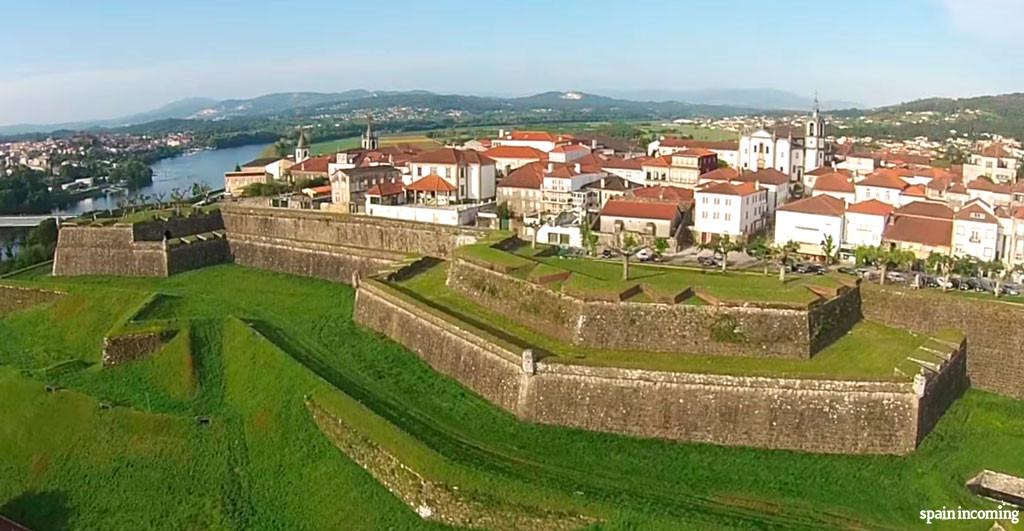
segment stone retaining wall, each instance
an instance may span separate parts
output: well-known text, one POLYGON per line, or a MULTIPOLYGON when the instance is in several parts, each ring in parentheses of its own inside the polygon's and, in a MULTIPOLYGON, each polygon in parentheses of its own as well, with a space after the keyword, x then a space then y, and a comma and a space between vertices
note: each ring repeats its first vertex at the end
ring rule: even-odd
POLYGON ((229 234, 230 253, 235 263, 246 266, 273 271, 346 283, 350 283, 354 272, 364 276, 375 274, 396 261, 405 258, 403 254, 384 251, 285 239, 253 236, 244 234, 229 234))
POLYGON ((806 309, 767 308, 748 306, 615 302, 587 300, 554 291, 544 286, 495 271, 461 258, 456 258, 449 263, 447 285, 453 290, 481 305, 565 343, 586 347, 637 351, 697 353, 701 354, 807 358, 849 330, 861 318, 859 289, 845 287, 832 299, 815 304, 806 309))
POLYGON ((55 291, 6 285, 0 284, 0 317, 41 304, 54 301, 60 298, 64 293, 55 291))
POLYGON ((102 354, 102 362, 104 366, 114 366, 144 358, 158 351, 163 344, 163 332, 157 331, 146 331, 106 337, 104 339, 102 354))
POLYGON ((58 236, 58 243, 54 254, 53 275, 58 276, 99 275, 166 277, 168 273, 166 251, 162 242, 135 241, 133 235, 133 226, 125 224, 106 227, 61 226, 58 236))
POLYGON ((227 263, 232 261, 229 245, 227 240, 223 238, 212 238, 204 241, 198 241, 188 244, 180 244, 168 248, 166 260, 167 264, 168 274, 175 274, 212 265, 227 263))
POLYGON ((454 378, 492 402, 525 420, 594 430, 688 441, 826 453, 909 454, 965 384, 962 371, 965 353, 961 344, 937 373, 919 377, 916 382, 856 381, 747 377, 585 367, 535 361, 530 353, 520 352, 455 320, 443 318, 425 305, 403 296, 377 281, 366 280, 358 287, 354 317, 357 323, 389 336, 421 357, 436 370, 454 378))
POLYGON ((933 334, 946 329, 962 330, 966 334, 970 353, 967 363, 967 372, 973 387, 1024 400, 1024 305, 1002 303, 995 299, 979 299, 954 293, 944 294, 934 291, 913 291, 895 287, 881 287, 873 284, 862 286, 863 310, 865 317, 891 326, 909 329, 922 334, 933 334))
POLYGON ((448 257, 456 246, 474 243, 488 233, 484 230, 465 227, 454 227, 424 223, 408 222, 361 215, 255 206, 242 203, 228 203, 221 208, 225 226, 230 237, 242 235, 251 237, 298 241, 307 243, 381 250, 409 254, 448 257))

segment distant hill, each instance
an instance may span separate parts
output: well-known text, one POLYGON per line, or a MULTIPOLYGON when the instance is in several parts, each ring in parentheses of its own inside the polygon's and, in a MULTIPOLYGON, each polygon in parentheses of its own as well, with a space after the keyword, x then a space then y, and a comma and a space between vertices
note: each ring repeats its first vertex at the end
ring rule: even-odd
POLYGON ((218 120, 272 116, 298 117, 395 107, 406 107, 439 111, 459 111, 469 113, 545 111, 558 111, 564 113, 579 113, 579 117, 608 118, 664 118, 706 116, 722 116, 747 113, 759 110, 755 107, 717 104, 709 105, 675 101, 640 101, 613 98, 576 91, 563 92, 553 91, 522 97, 508 98, 434 93, 420 90, 408 91, 373 91, 358 89, 335 93, 299 92, 275 93, 248 99, 214 100, 206 98, 189 98, 170 103, 157 109, 116 119, 42 125, 25 124, 0 127, 0 135, 13 135, 122 127, 171 120, 218 120))
MULTIPOLYGON (((813 98, 799 95, 790 92, 774 89, 760 88, 762 89, 720 89, 605 91, 607 94, 631 100, 660 101, 677 101, 695 104, 732 106, 768 110, 782 110, 805 111, 813 108, 813 98)), ((820 107, 824 110, 859 108, 864 106, 859 103, 841 100, 821 100, 820 107)))
POLYGON ((855 125, 848 129, 851 134, 873 136, 910 138, 916 136, 927 136, 938 140, 954 134, 973 138, 986 133, 997 134, 1024 140, 1024 93, 1009 94, 960 98, 928 98, 870 109, 843 110, 832 114, 844 117, 862 117, 871 118, 870 123, 855 125), (931 113, 930 116, 917 115, 911 119, 904 116, 908 113, 931 113))

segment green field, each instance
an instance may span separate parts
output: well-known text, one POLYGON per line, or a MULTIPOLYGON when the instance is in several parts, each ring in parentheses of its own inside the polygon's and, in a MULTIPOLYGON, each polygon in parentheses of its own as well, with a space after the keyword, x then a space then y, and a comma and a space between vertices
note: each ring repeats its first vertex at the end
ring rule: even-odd
MULTIPOLYGON (((353 291, 344 285, 220 265, 164 279, 50 278, 33 270, 12 283, 64 289, 69 293, 58 301, 9 314, 0 323, 0 512, 35 529, 416 529, 431 527, 338 449, 317 429, 307 409, 307 400, 322 404, 424 476, 454 485, 476 500, 498 500, 528 509, 577 512, 596 519, 603 529, 907 528, 920 526, 919 510, 944 506, 993 507, 965 490, 962 483, 984 467, 1024 475, 1024 403, 973 390, 956 404, 912 456, 904 457, 827 456, 647 440, 523 423, 434 371, 395 343, 357 327, 352 320, 353 291), (180 332, 149 360, 114 368, 97 365, 103 334, 126 321, 138 326, 167 326, 180 332), (65 388, 48 393, 46 385, 65 388)), ((951 528, 988 529, 992 522, 959 522, 951 528)))

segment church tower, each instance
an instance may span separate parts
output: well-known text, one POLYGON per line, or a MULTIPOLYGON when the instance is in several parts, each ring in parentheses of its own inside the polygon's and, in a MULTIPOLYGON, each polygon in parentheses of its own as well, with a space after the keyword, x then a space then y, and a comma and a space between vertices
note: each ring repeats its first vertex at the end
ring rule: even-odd
POLYGON ((310 152, 306 135, 304 131, 300 130, 297 145, 295 151, 295 162, 300 163, 310 158, 310 152))
POLYGON ((814 101, 813 113, 806 123, 804 167, 804 174, 824 165, 826 148, 825 143, 825 132, 824 121, 820 114, 818 98, 816 93, 814 101))
POLYGON ((380 146, 380 142, 378 134, 372 129, 372 118, 368 118, 366 131, 362 135, 361 145, 362 149, 372 151, 378 150, 380 146))

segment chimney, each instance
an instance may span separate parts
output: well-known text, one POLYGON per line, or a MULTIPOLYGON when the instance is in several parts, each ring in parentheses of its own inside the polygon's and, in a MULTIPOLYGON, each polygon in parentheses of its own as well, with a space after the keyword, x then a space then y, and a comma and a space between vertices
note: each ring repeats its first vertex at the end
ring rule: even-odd
POLYGON ((591 142, 591 150, 596 150, 597 148, 597 141, 596 139, 592 139, 591 142))
POLYGON ((500 138, 504 138, 505 136, 505 130, 503 129, 499 129, 498 133, 498 137, 500 138))
POLYGON ((605 187, 606 181, 604 176, 602 176, 600 180, 600 186, 603 190, 605 187))
POLYGON ((549 172, 553 171, 554 167, 554 163, 549 161, 547 165, 547 171, 549 172))
POLYGON ((581 171, 581 167, 580 163, 575 163, 574 166, 575 171, 578 173, 582 172, 581 171))

